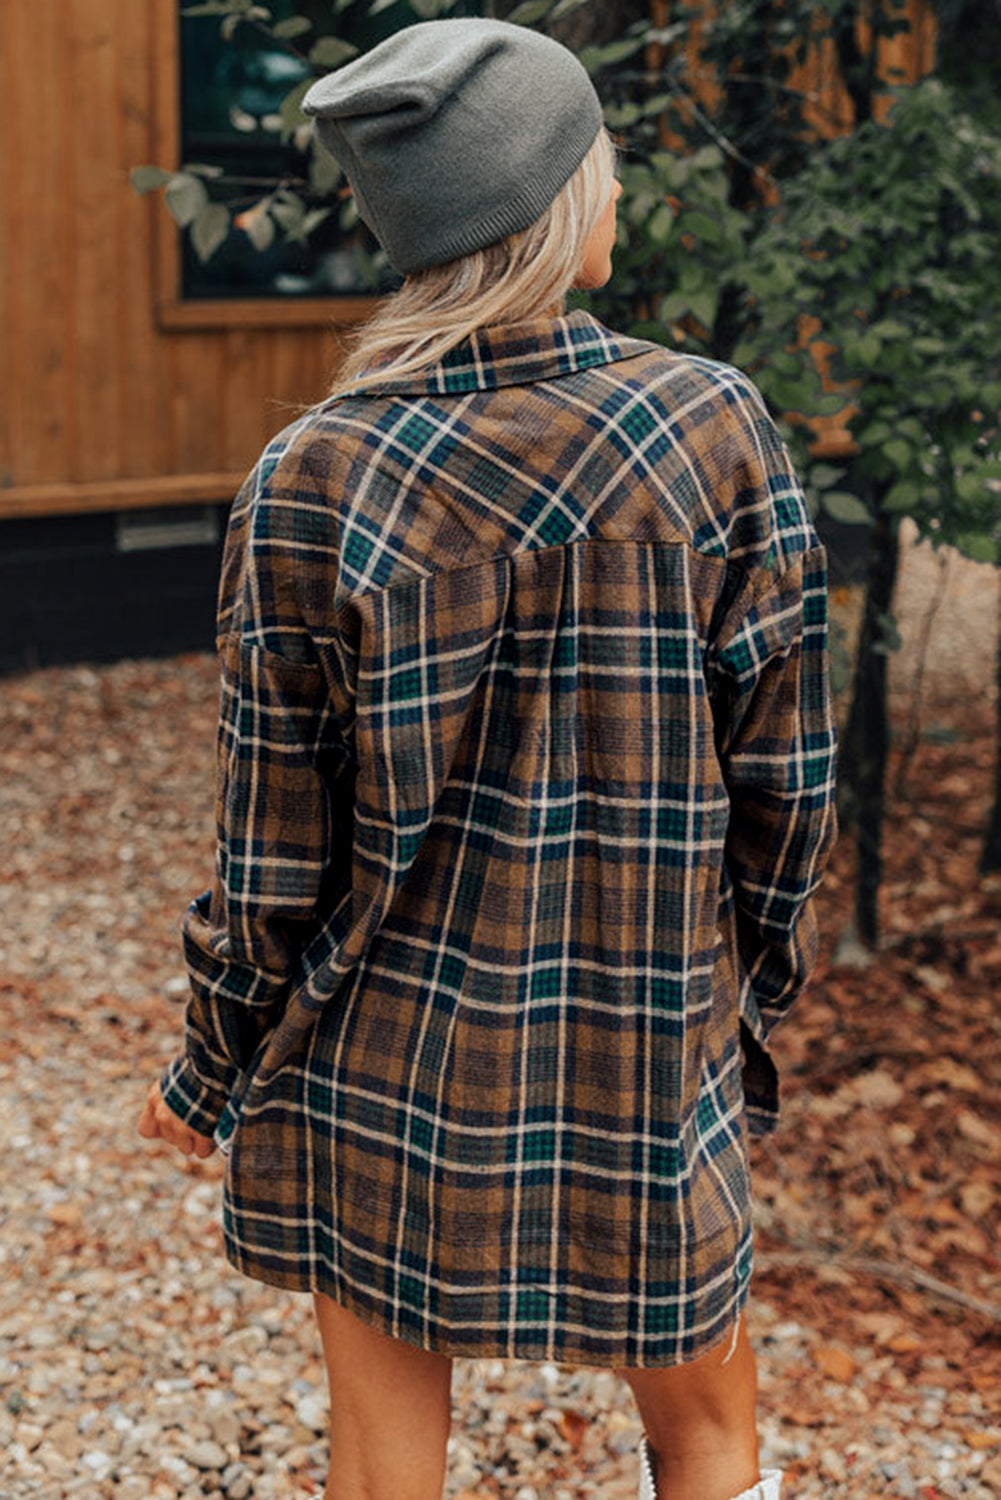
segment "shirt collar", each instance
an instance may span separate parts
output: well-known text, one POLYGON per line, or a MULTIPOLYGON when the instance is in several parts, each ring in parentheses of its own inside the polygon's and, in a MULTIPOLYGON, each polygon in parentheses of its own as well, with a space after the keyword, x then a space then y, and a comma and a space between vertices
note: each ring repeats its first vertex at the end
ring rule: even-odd
POLYGON ((434 395, 457 394, 537 382, 629 358, 649 350, 650 345, 613 333, 588 312, 577 310, 557 318, 544 318, 482 328, 433 365, 409 375, 387 377, 385 381, 367 385, 358 395, 434 395))

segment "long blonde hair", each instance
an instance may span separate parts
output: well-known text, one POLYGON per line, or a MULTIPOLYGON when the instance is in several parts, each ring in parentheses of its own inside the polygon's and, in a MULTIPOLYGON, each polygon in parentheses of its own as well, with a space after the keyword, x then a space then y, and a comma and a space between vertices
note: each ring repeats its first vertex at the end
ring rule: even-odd
POLYGON ((586 243, 606 207, 614 182, 615 146, 603 127, 581 164, 540 218, 525 230, 448 263, 413 273, 351 337, 348 354, 339 366, 329 395, 353 394, 374 382, 409 374, 435 363, 479 328, 509 321, 519 321, 564 311, 565 301, 583 258, 586 243))

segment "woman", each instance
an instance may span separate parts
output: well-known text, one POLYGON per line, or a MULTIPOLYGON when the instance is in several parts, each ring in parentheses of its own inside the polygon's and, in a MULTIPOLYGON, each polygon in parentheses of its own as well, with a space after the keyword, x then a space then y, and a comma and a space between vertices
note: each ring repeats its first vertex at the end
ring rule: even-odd
POLYGON ((618 187, 597 96, 581 64, 553 40, 505 22, 462 20, 416 24, 310 88, 304 103, 405 283, 359 338, 330 398, 274 438, 243 485, 231 513, 217 631, 222 675, 216 877, 184 922, 191 991, 184 1051, 152 1087, 140 1128, 197 1155, 228 1152, 223 1217, 227 1258, 252 1278, 313 1294, 332 1392, 330 1500, 437 1500, 444 1481, 452 1357, 511 1357, 612 1367, 630 1383, 643 1420, 640 1494, 647 1500, 776 1500, 780 1474, 758 1468, 754 1360, 744 1322, 752 1252, 747 1134, 774 1128, 778 1096, 767 1036, 802 987, 816 952, 811 900, 831 838, 834 737, 826 672, 825 561, 783 446, 754 386, 735 369, 615 335, 585 313, 563 314, 566 291, 608 281, 618 187))

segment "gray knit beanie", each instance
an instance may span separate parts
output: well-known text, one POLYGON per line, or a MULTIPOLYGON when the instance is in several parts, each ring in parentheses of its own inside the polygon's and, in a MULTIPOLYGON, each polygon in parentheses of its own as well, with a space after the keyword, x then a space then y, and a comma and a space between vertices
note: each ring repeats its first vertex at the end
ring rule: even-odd
POLYGON ((370 51, 311 85, 302 102, 303 113, 315 117, 318 139, 339 161, 352 187, 360 215, 379 239, 395 269, 402 274, 454 259, 528 227, 539 218, 582 162, 602 126, 602 107, 586 70, 570 51, 552 39, 520 25, 485 19, 446 19, 416 24, 390 36, 370 51))

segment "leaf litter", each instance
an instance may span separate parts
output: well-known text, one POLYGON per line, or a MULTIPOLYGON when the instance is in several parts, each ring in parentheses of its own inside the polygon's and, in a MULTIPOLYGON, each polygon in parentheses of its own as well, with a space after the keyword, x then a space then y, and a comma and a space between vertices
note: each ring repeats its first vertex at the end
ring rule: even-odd
MULTIPOLYGON (((178 928, 186 902, 207 884, 212 858, 212 762, 217 685, 211 656, 41 670, 0 683, 0 796, 8 838, 0 885, 0 1203, 0 1492, 7 1500, 112 1497, 116 1500, 284 1500, 323 1493, 327 1388, 310 1301, 239 1277, 221 1255, 219 1156, 196 1162, 138 1138, 134 1128, 148 1084, 180 1043, 185 987, 178 928)), ((922 739, 888 811, 882 948, 866 965, 836 961, 850 922, 853 841, 841 838, 818 906, 823 938, 816 978, 773 1041, 783 1083, 783 1121, 777 1134, 752 1144, 758 1248, 749 1323, 759 1362, 762 1463, 784 1467, 789 1500, 842 1496, 985 1500, 1001 1491, 998 1233, 1001 1220, 1001 1125, 997 998, 1001 973, 1001 882, 977 876, 994 756, 989 702, 936 707, 958 732, 922 739)), ((634 1499, 640 1420, 629 1387, 610 1371, 522 1362, 456 1360, 446 1500, 634 1499)))

